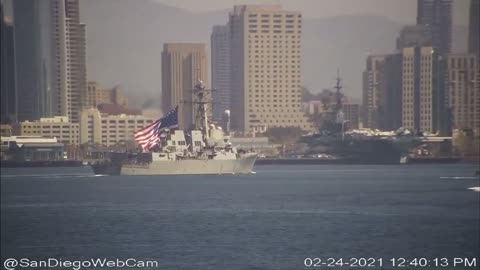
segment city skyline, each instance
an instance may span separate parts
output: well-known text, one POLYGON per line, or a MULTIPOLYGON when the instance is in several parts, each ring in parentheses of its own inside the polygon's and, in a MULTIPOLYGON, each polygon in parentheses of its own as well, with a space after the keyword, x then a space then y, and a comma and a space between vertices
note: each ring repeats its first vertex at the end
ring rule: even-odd
POLYGON ((480 65, 479 31, 480 0, 0 0, 0 192, 2 269, 224 269, 233 270, 256 269, 477 269, 480 265, 480 65))
MULTIPOLYGON (((213 101, 222 104, 221 111, 214 111, 218 121, 223 110, 230 109, 232 113, 232 127, 244 133, 264 131, 269 127, 280 126, 299 126, 304 129, 310 128, 300 108, 300 89, 303 83, 304 65, 300 55, 310 43, 304 41, 303 17, 300 12, 285 9, 280 5, 247 5, 233 7, 229 14, 229 21, 224 26, 223 40, 229 39, 218 51, 216 45, 221 45, 216 38, 216 26, 211 27, 211 63, 208 63, 208 45, 203 43, 189 43, 173 40, 163 44, 161 75, 162 110, 167 111, 177 104, 190 101, 188 93, 199 80, 203 80, 209 88, 210 75, 213 84, 219 84, 215 75, 221 71, 226 72, 221 95, 215 96, 213 101), (256 12, 265 18, 261 22, 248 19, 248 27, 238 22, 247 21, 242 12, 256 12), (282 10, 298 15, 298 20, 275 20, 275 16, 282 18, 282 10), (282 107, 284 115, 276 115, 277 111, 276 106, 282 107), (289 45, 289 32, 297 33, 289 45), (282 65, 283 58, 286 65, 291 59, 293 66, 282 65), (202 45, 196 50, 187 46, 202 45), (220 56, 220 51, 225 51, 225 55, 220 56)), ((16 51, 17 76, 22 77, 29 73, 36 75, 35 80, 21 80, 17 93, 21 102, 18 110, 20 120, 32 120, 48 116, 68 116, 69 120, 77 123, 81 109, 91 107, 92 99, 89 93, 96 87, 87 87, 86 56, 86 26, 80 19, 79 0, 24 1, 20 0, 14 3, 14 31, 18 32, 15 38, 20 49, 16 51), (36 72, 28 71, 28 61, 33 61, 36 72), (32 45, 34 49, 32 58, 25 54, 32 45), (39 31, 31 32, 29 25, 39 26, 39 31), (25 116, 23 110, 33 110, 30 117, 25 116), (32 12, 31 16, 21 16, 23 12, 32 12)), ((443 104, 449 102, 449 94, 459 90, 450 89, 446 82, 447 72, 446 66, 438 57, 445 59, 450 50, 453 12, 451 0, 417 0, 416 25, 406 25, 397 33, 396 46, 390 46, 391 55, 379 52, 381 70, 375 80, 375 71, 370 79, 364 76, 363 91, 367 90, 365 80, 372 80, 370 94, 363 94, 365 110, 363 121, 368 126, 395 128, 399 124, 390 124, 400 113, 389 110, 394 104, 391 83, 401 81, 387 79, 396 71, 402 70, 402 118, 401 125, 412 129, 436 132, 445 114, 443 104), (405 69, 405 64, 417 59, 417 46, 423 56, 418 56, 421 61, 430 56, 427 51, 435 52, 432 62, 405 69), (389 67, 387 59, 393 59, 398 52, 403 55, 403 69, 389 67), (417 78, 431 78, 418 86, 407 84, 412 81, 417 78)), ((195 118, 192 108, 182 105, 180 109, 183 129, 191 125, 195 118)))
MULTIPOLYGON (((225 23, 229 9, 207 13, 195 13, 147 1, 139 1, 135 7, 138 11, 133 10, 129 1, 121 1, 112 6, 108 0, 99 2, 81 1, 82 15, 92 26, 87 28, 88 35, 95 38, 88 39, 89 55, 89 77, 105 84, 120 84, 126 89, 137 89, 152 99, 159 99, 159 87, 161 81, 156 70, 160 69, 159 61, 152 61, 160 57, 158 50, 164 43, 173 41, 184 42, 202 42, 209 43, 209 36, 213 25, 225 23), (116 22, 114 18, 103 25, 96 22, 109 12, 116 12, 132 23, 116 22), (111 51, 103 49, 102 40, 105 32, 116 45, 111 51), (112 24, 119 23, 131 38, 125 38, 112 24), (140 52, 135 53, 135 57, 130 53, 131 46, 136 46, 140 52), (175 24, 177 31, 169 31, 166 25, 175 24), (107 70, 107 64, 114 67, 114 70, 107 70), (132 75, 129 81, 125 79, 127 74, 132 75), (120 53, 124 58, 116 58, 120 53), (99 55, 105 61, 99 61, 99 55), (144 21, 141 17, 150 18, 144 21), (141 28, 142 32, 134 30, 141 28)), ((361 100, 361 72, 363 64, 363 57, 373 52, 386 53, 395 41, 397 28, 405 25, 393 22, 384 17, 363 18, 363 17, 341 18, 330 17, 321 19, 313 19, 305 18, 303 39, 305 45, 302 51, 302 56, 305 60, 302 72, 304 86, 316 92, 324 88, 331 87, 334 82, 336 68, 340 68, 344 79, 345 92, 361 100), (339 48, 344 47, 358 39, 358 47, 345 50, 341 53, 339 48), (349 28, 360 27, 354 36, 348 33, 349 28), (375 33, 364 32, 373 27, 379 27, 375 33), (329 36, 329 31, 337 32, 330 38, 325 40, 325 35, 329 36), (324 63, 333 63, 333 69, 328 65, 324 63)), ((454 35, 459 35, 463 38, 454 38, 454 48, 467 46, 463 29, 454 28, 454 35)), ((138 106, 146 101, 142 99, 135 102, 138 106)), ((415 14, 409 24, 415 24, 415 14)), ((131 93, 126 93, 132 98, 137 98, 131 93)))

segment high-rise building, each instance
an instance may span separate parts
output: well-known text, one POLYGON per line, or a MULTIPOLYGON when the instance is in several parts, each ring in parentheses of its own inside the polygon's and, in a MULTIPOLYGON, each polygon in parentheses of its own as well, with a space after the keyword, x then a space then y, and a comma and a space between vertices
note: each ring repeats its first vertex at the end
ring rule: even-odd
POLYGON ((128 107, 128 100, 119 87, 117 86, 107 89, 100 89, 96 81, 89 81, 88 83, 86 97, 87 95, 86 102, 86 108, 95 108, 101 104, 112 104, 119 105, 124 107, 128 107))
POLYGON ((18 100, 18 120, 37 120, 41 117, 56 115, 68 116, 73 122, 78 122, 79 113, 86 90, 85 26, 79 22, 79 13, 78 0, 21 0, 13 2, 15 34, 15 53, 18 100))
POLYGON ((478 55, 480 52, 479 44, 480 34, 479 36, 480 28, 480 1, 478 0, 470 0, 469 17, 469 38, 468 51, 471 53, 475 53, 478 55))
POLYGON ((221 121, 225 111, 230 109, 230 100, 231 96, 230 85, 230 46, 229 25, 215 25, 211 35, 211 62, 212 90, 213 88, 212 96, 213 118, 217 121, 221 121))
POLYGON ((396 47, 398 51, 406 47, 423 46, 432 46, 432 39, 431 32, 429 27, 424 25, 409 25, 402 28, 397 39, 396 47))
POLYGON ((367 67, 363 74, 363 123, 364 127, 372 128, 376 128, 384 130, 396 130, 402 126, 401 118, 402 112, 402 59, 401 54, 395 53, 396 54, 378 55, 372 55, 367 58, 367 67))
POLYGON ((380 117, 383 109, 382 100, 387 87, 386 84, 384 68, 386 55, 372 55, 367 57, 366 69, 363 73, 363 123, 364 127, 373 128, 380 128, 380 117))
POLYGON ((1 88, 1 98, 0 109, 1 123, 8 123, 15 122, 17 118, 17 110, 16 87, 15 71, 14 50, 14 39, 12 22, 10 18, 4 17, 2 4, 0 2, 0 35, 1 41, 0 56, 1 68, 0 66, 1 76, 0 84, 1 88))
POLYGON ((301 108, 301 35, 302 17, 300 12, 282 10, 281 5, 242 5, 235 6, 229 17, 231 48, 230 47, 232 105, 231 111, 232 129, 244 133, 264 132, 268 127, 299 127, 305 130, 312 130, 312 125, 308 121, 301 108))
POLYGON ((349 122, 347 122, 347 124, 350 129, 358 129, 359 127, 360 106, 359 104, 351 103, 345 103, 344 102, 342 111, 344 112, 344 120, 349 122))
POLYGON ((452 0, 418 0, 417 5, 417 25, 422 25, 430 29, 432 40, 432 45, 437 52, 441 55, 444 55, 450 53, 452 42, 452 0))
POLYGON ((179 127, 182 129, 190 128, 195 121, 196 117, 195 113, 195 109, 193 90, 196 84, 201 80, 207 87, 207 62, 206 45, 202 43, 168 43, 164 45, 162 56, 162 111, 169 111, 178 105, 179 107, 179 127))
POLYGON ((445 120, 444 107, 445 97, 443 93, 444 79, 438 74, 442 74, 441 68, 440 57, 432 47, 410 47, 402 49, 402 125, 406 128, 418 131, 433 133, 441 130, 440 121, 445 120))
POLYGON ((450 54, 447 59, 448 67, 448 78, 449 104, 452 115, 453 128, 458 129, 464 129, 468 128, 476 130, 477 134, 480 130, 480 84, 479 80, 480 76, 480 70, 478 56, 474 54, 450 54))
MULTIPOLYGON (((86 77, 86 24, 80 23, 79 4, 79 0, 65 0, 65 27, 67 35, 65 48, 66 50, 66 61, 67 65, 66 78, 66 103, 67 101, 66 115, 70 118, 72 122, 80 122, 80 111, 86 107, 87 78, 86 77)), ((61 114, 65 115, 62 109, 61 114)))
POLYGON ((18 106, 18 121, 39 119, 41 117, 48 115, 48 111, 47 80, 48 75, 46 73, 50 56, 49 48, 52 47, 47 43, 51 40, 41 39, 50 36, 50 24, 45 23, 45 19, 52 13, 47 12, 50 2, 48 1, 25 0, 13 1, 14 32, 15 54, 15 64, 17 80, 18 106))
POLYGON ((396 130, 402 126, 402 55, 399 53, 386 55, 384 65, 384 74, 386 89, 382 102, 384 110, 381 119, 381 128, 387 130, 396 130))

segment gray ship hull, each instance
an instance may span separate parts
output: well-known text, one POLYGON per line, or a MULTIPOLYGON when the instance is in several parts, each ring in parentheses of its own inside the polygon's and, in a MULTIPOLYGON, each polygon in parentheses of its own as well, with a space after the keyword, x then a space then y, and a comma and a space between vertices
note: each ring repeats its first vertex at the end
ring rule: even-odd
POLYGON ((234 159, 223 159, 225 160, 207 159, 203 160, 199 159, 171 160, 158 160, 144 165, 134 164, 122 164, 120 172, 121 175, 176 175, 199 174, 247 174, 252 172, 257 155, 249 155, 234 159))

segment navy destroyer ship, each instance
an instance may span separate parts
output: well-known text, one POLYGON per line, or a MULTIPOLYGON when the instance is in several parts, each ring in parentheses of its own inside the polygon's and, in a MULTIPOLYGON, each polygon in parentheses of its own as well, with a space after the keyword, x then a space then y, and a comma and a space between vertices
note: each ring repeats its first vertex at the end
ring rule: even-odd
POLYGON ((107 159, 91 164, 95 174, 123 175, 167 175, 190 174, 242 174, 251 173, 257 157, 257 153, 238 150, 231 144, 228 132, 210 123, 208 119, 207 106, 210 102, 206 98, 209 91, 200 80, 193 90, 194 102, 196 109, 194 128, 188 131, 175 129, 178 125, 177 117, 178 107, 173 110, 150 126, 146 127, 135 134, 136 139, 146 151, 139 153, 110 153, 107 159))

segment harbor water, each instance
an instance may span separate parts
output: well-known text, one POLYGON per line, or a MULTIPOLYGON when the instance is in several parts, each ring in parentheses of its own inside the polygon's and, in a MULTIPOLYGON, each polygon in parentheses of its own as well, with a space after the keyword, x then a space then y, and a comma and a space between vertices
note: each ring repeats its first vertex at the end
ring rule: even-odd
MULTIPOLYGON (((480 186, 479 177, 473 176, 479 165, 469 164, 429 165, 273 165, 257 166, 254 174, 243 175, 175 176, 106 176, 94 175, 89 168, 69 168, 1 169, 1 252, 2 262, 8 258, 83 260, 94 258, 153 260, 159 263, 156 267, 141 269, 314 269, 305 265, 305 258, 382 258, 386 261, 392 258, 476 258, 479 265, 480 193, 468 188, 480 186)), ((383 267, 371 267, 365 269, 399 269, 385 262, 383 267)), ((347 267, 322 267, 332 269, 350 269, 347 267)), ((478 269, 464 267, 448 269, 478 269)))

